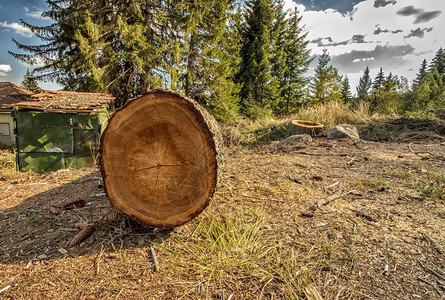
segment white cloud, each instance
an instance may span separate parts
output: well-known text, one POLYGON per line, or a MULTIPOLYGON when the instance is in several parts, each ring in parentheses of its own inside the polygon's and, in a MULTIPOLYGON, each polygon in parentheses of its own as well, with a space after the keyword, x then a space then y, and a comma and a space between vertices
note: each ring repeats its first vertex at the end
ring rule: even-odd
MULTIPOLYGON (((311 11, 304 8, 299 10, 302 17, 301 24, 305 25, 305 29, 308 33, 307 40, 312 41, 308 46, 311 50, 312 55, 320 55, 323 49, 327 48, 335 67, 339 68, 339 73, 349 77, 353 91, 362 73, 368 63, 371 70, 371 76, 375 76, 381 66, 386 74, 403 75, 412 80, 418 70, 423 59, 431 60, 438 49, 445 46, 443 37, 445 36, 445 11, 443 7, 443 0, 420 1, 416 0, 390 1, 391 5, 382 5, 375 7, 375 0, 366 0, 356 4, 351 12, 344 14, 332 9, 321 11, 311 11), (419 24, 417 15, 402 15, 398 12, 411 6, 424 14, 428 12, 430 18, 424 18, 426 21, 419 24), (371 55, 375 50, 379 50, 379 55, 372 58, 353 55, 367 52, 371 55), (346 56, 352 58, 347 62, 335 58, 335 56, 346 56), (422 37, 409 35, 413 32, 422 32, 422 37)), ((292 7, 293 0, 285 0, 285 7, 292 7)))
POLYGON ((28 38, 32 37, 34 35, 29 29, 24 27, 20 24, 13 22, 14 23, 9 23, 6 21, 2 21, 4 22, 0 22, 0 27, 1 27, 13 30, 15 33, 28 38))
POLYGON ((12 71, 12 69, 10 65, 4 64, 0 64, 0 77, 3 77, 8 76, 8 72, 12 71))
POLYGON ((42 20, 49 19, 42 16, 43 10, 36 8, 33 7, 32 9, 26 6, 23 7, 23 8, 25 12, 25 15, 35 19, 38 19, 42 20))
POLYGON ((304 11, 305 10, 305 6, 301 4, 298 4, 291 0, 284 0, 283 3, 283 10, 285 11, 289 11, 287 10, 293 11, 296 7, 300 13, 304 11))

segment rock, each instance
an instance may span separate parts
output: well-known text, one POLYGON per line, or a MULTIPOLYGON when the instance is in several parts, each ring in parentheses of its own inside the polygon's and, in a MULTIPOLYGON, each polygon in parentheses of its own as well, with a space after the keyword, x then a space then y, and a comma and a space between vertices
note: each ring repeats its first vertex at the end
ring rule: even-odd
POLYGON ((293 144, 299 142, 309 143, 312 142, 312 138, 310 135, 306 134, 302 134, 298 135, 293 135, 279 142, 279 145, 288 145, 293 144))
POLYGON ((340 124, 330 129, 327 133, 327 138, 330 139, 348 138, 356 140, 360 139, 357 128, 353 125, 347 124, 340 124))

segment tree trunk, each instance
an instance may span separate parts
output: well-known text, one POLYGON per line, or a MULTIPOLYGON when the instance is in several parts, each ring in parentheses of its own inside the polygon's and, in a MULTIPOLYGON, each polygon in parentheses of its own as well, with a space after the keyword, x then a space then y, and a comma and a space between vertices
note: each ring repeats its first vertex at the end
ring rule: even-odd
POLYGON ((297 120, 293 120, 289 125, 286 133, 286 137, 299 134, 308 134, 312 136, 316 136, 321 134, 322 133, 324 129, 324 125, 322 124, 313 122, 297 120))
POLYGON ((112 205, 131 218, 150 226, 165 228, 178 226, 190 220, 197 215, 208 205, 220 179, 223 165, 223 140, 215 119, 196 102, 172 91, 158 89, 143 94, 133 99, 125 106, 117 111, 110 120, 108 126, 102 136, 100 154, 101 169, 106 192, 112 205))

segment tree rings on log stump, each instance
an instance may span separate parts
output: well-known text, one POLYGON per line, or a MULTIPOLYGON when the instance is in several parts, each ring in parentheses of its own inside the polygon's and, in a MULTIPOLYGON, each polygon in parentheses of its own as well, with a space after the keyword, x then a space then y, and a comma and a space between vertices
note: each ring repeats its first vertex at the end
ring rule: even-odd
POLYGON ((217 124, 212 116, 194 101, 174 92, 158 88, 135 98, 113 115, 101 139, 100 160, 105 189, 112 205, 131 218, 149 226, 165 228, 178 226, 190 220, 201 212, 208 204, 214 193, 221 174, 223 163, 223 140, 217 124))
POLYGON ((324 125, 319 123, 306 121, 298 120, 292 120, 287 129, 286 136, 288 137, 294 135, 304 134, 308 134, 312 136, 316 136, 321 134, 323 132, 324 126, 324 125))

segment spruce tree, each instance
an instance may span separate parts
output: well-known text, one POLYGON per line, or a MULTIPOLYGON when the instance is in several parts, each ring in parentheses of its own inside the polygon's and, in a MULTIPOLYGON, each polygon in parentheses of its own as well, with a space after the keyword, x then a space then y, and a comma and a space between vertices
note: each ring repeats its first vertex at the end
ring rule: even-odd
POLYGON ((360 78, 359 83, 359 84, 356 89, 357 91, 357 96, 359 100, 368 101, 369 99, 369 92, 371 88, 372 83, 369 72, 369 67, 367 66, 362 77, 360 78))
POLYGON ((33 73, 29 71, 29 69, 28 68, 26 72, 23 76, 23 80, 21 83, 22 87, 26 89, 35 93, 38 93, 42 91, 42 89, 38 86, 38 82, 33 73))
POLYGON ((330 57, 326 49, 324 49, 323 54, 319 57, 319 61, 315 71, 314 77, 311 86, 313 97, 313 103, 324 103, 328 101, 341 101, 342 96, 340 89, 341 78, 338 74, 338 70, 334 66, 329 65, 330 57))
POLYGON ((349 80, 347 76, 345 76, 341 83, 341 91, 342 99, 344 103, 351 103, 353 99, 352 94, 350 89, 350 85, 349 80))
POLYGON ((16 42, 20 53, 11 53, 15 58, 28 63, 43 62, 44 66, 35 68, 36 78, 57 82, 69 90, 108 92, 116 96, 116 105, 121 106, 129 99, 149 89, 162 85, 170 87, 191 96, 209 108, 218 106, 215 101, 229 98, 233 103, 219 106, 235 109, 237 105, 237 88, 232 79, 237 67, 238 40, 231 19, 233 15, 239 14, 240 9, 236 7, 238 0, 208 1, 182 1, 140 0, 129 1, 113 0, 106 1, 98 0, 84 1, 78 0, 64 1, 45 0, 51 9, 43 14, 54 22, 49 26, 42 27, 34 26, 22 21, 22 24, 36 34, 42 41, 42 45, 26 45, 16 42))
POLYGON ((385 77, 382 68, 380 68, 380 69, 372 84, 372 91, 371 91, 374 96, 378 95, 383 87, 383 86, 385 82, 385 77))
POLYGON ((180 18, 184 22, 177 29, 176 35, 183 35, 183 41, 179 53, 182 60, 175 67, 179 74, 178 80, 175 84, 183 93, 192 98, 216 114, 218 119, 225 119, 236 115, 239 100, 238 96, 239 88, 233 81, 239 62, 239 37, 237 29, 239 22, 238 2, 232 0, 212 1, 178 1, 178 10, 180 18))
POLYGON ((240 53, 241 57, 241 63, 238 77, 242 87, 240 93, 242 100, 242 107, 245 114, 251 118, 258 118, 267 113, 277 96, 277 87, 272 79, 272 68, 271 57, 272 47, 271 34, 274 18, 274 1, 270 0, 252 0, 246 4, 245 23, 241 29, 242 45, 240 53))
POLYGON ((436 68, 439 74, 445 74, 445 49, 443 49, 442 47, 436 52, 435 56, 432 61, 429 70, 431 72, 433 72, 433 69, 436 68))
POLYGON ((422 84, 425 79, 427 75, 427 61, 425 58, 422 63, 418 73, 417 72, 416 77, 413 81, 413 88, 418 85, 422 84))
POLYGON ((271 31, 271 49, 270 56, 272 81, 271 84, 276 90, 276 95, 273 99, 271 107, 273 112, 278 115, 283 113, 285 105, 283 95, 283 76, 287 69, 285 48, 288 42, 286 35, 287 25, 286 14, 283 10, 283 5, 282 1, 276 0, 276 3, 273 7, 273 13, 274 19, 271 31))
POLYGON ((279 113, 287 115, 296 111, 302 103, 304 94, 304 90, 308 82, 307 78, 303 76, 307 71, 311 61, 309 57, 310 50, 307 49, 308 42, 306 39, 307 33, 302 33, 303 27, 300 25, 301 17, 296 7, 290 14, 286 25, 284 51, 285 52, 284 63, 285 67, 283 73, 276 75, 280 76, 281 92, 281 98, 284 106, 280 107, 279 113))
POLYGON ((397 108, 398 108, 399 90, 401 84, 398 76, 394 76, 391 72, 385 79, 384 77, 384 82, 377 97, 375 97, 371 103, 371 110, 377 112, 386 114, 396 112, 397 108))

